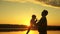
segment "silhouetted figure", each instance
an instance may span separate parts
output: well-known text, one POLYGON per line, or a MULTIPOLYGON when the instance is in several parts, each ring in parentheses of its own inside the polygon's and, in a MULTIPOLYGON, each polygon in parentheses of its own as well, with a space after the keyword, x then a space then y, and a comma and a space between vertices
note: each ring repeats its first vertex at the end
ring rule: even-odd
POLYGON ((30 28, 29 26, 28 30, 26 34, 28 34, 31 28, 32 27, 34 27, 32 26, 36 24, 37 20, 35 15, 32 15, 32 18, 30 22, 30 28))
POLYGON ((47 34, 47 21, 46 16, 48 15, 48 11, 47 10, 43 10, 43 11, 41 15, 42 16, 38 23, 37 22, 38 28, 38 30, 39 34, 47 34))

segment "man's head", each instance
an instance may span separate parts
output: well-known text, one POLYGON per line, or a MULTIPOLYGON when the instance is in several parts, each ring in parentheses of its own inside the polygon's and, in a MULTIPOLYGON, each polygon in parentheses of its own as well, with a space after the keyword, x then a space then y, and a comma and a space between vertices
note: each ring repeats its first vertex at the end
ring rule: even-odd
POLYGON ((47 16, 48 15, 48 11, 47 10, 43 10, 42 14, 40 15, 44 16, 47 16))

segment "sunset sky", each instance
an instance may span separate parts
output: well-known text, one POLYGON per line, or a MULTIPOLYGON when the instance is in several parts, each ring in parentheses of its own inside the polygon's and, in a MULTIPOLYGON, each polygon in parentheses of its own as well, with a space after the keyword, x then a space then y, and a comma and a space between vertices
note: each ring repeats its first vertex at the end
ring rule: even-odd
POLYGON ((48 23, 46 24, 51 25, 60 26, 60 1, 58 0, 56 0, 56 5, 55 3, 54 5, 55 1, 49 0, 50 1, 44 0, 39 0, 41 1, 37 0, 0 0, 0 24, 16 24, 25 25, 29 25, 30 21, 32 15, 35 14, 36 15, 38 20, 41 18, 41 13, 44 9, 48 10, 48 15, 47 17, 48 23), (47 3, 46 4, 46 2, 47 2, 47 3), (50 2, 51 2, 51 3, 50 4, 50 2), (53 2, 54 2, 54 3, 53 4, 53 2))

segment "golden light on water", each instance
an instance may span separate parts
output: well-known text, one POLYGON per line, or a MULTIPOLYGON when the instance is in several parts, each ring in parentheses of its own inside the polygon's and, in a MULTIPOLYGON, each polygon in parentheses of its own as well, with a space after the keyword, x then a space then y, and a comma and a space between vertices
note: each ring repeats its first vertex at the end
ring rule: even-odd
MULTIPOLYGON (((22 31, 10 32, 0 32, 0 34, 26 34, 27 30, 26 31, 22 31)), ((60 34, 60 31, 47 31, 47 34, 60 34)), ((40 33, 36 30, 37 31, 33 30, 30 30, 29 34, 38 34, 40 33)))
POLYGON ((33 30, 32 30, 28 33, 31 34, 39 34, 39 32, 37 30, 36 32, 33 30))

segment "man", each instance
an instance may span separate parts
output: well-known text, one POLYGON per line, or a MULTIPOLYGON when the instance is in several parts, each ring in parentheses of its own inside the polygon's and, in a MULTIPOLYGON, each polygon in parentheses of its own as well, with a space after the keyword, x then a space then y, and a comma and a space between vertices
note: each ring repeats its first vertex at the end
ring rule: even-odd
POLYGON ((47 21, 46 16, 48 15, 48 11, 47 10, 43 10, 43 11, 41 15, 42 16, 38 23, 37 22, 38 28, 38 30, 39 34, 47 34, 47 21))

